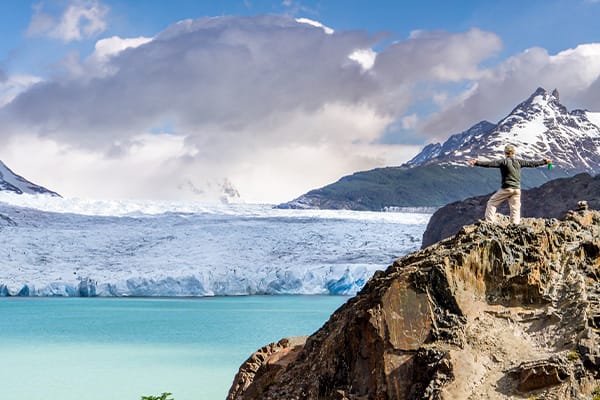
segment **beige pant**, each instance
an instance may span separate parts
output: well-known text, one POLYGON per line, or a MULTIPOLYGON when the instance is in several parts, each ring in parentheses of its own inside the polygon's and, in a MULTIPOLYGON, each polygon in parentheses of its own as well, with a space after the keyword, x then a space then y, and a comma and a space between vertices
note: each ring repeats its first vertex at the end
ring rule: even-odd
POLYGON ((508 200, 510 215, 510 222, 516 224, 520 224, 520 214, 521 200, 520 202, 521 193, 520 189, 510 188, 501 188, 491 196, 487 203, 485 214, 485 220, 492 223, 496 222, 496 209, 503 201, 508 200))

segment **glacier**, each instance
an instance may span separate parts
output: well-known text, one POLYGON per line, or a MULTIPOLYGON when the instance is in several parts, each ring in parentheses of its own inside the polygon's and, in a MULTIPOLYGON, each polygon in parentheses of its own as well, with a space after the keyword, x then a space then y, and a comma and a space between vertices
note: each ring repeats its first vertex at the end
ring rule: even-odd
POLYGON ((0 296, 202 296, 274 294, 356 294, 376 270, 384 269, 396 258, 418 249, 431 213, 338 211, 334 210, 281 210, 269 205, 241 204, 205 204, 189 202, 97 201, 0 192, 0 296))

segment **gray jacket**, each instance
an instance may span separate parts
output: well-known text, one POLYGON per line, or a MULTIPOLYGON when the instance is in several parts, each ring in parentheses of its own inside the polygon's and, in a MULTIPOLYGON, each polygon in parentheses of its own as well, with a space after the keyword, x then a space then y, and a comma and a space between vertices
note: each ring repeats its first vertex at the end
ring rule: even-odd
POLYGON ((476 161, 475 165, 478 166, 490 168, 500 168, 502 179, 502 188, 520 188, 520 170, 524 167, 538 167, 546 164, 545 160, 537 161, 528 161, 507 157, 506 158, 494 161, 476 161))

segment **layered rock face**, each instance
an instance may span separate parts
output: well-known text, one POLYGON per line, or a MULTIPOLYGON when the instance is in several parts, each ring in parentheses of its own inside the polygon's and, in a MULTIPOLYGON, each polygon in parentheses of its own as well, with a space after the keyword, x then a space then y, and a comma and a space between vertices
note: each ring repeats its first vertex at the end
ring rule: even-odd
POLYGON ((563 220, 526 219, 520 226, 495 225, 480 223, 464 227, 456 236, 397 260, 384 272, 377 272, 361 292, 336 311, 322 328, 306 340, 291 344, 284 342, 263 348, 242 366, 227 399, 382 399, 590 399, 594 391, 600 392, 600 213, 593 211, 572 212, 563 220))

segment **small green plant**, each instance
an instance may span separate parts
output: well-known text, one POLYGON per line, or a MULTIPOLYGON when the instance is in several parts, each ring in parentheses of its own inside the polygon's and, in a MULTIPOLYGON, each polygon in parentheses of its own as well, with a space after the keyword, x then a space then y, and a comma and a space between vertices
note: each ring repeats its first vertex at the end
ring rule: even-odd
POLYGON ((578 360, 579 359, 579 355, 577 351, 575 350, 571 350, 571 351, 567 353, 566 357, 569 361, 574 362, 578 360))
POLYGON ((592 392, 592 400, 600 400, 600 387, 596 387, 592 392))
POLYGON ((172 395, 172 393, 168 392, 164 392, 159 396, 143 396, 142 395, 141 400, 175 400, 171 397, 168 397, 172 395))

